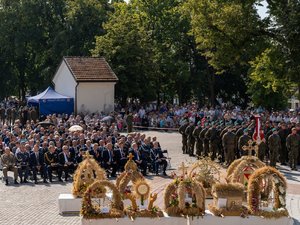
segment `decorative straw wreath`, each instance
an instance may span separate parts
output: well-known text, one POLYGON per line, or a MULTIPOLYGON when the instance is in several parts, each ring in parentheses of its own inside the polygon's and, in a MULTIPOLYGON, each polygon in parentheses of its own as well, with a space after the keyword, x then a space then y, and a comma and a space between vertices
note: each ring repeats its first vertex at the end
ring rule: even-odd
POLYGON ((265 164, 256 157, 254 156, 243 156, 242 158, 234 161, 229 167, 227 171, 227 177, 226 179, 228 183, 234 183, 239 182, 240 177, 243 172, 243 169, 248 166, 257 169, 265 166, 265 164))
POLYGON ((120 174, 117 178, 116 181, 116 185, 122 195, 127 192, 129 191, 127 187, 130 181, 132 181, 133 184, 139 180, 143 180, 144 179, 143 175, 139 172, 136 164, 132 159, 132 157, 131 156, 125 165, 125 171, 120 174))
POLYGON ((112 218, 119 218, 124 216, 123 209, 124 208, 120 193, 114 184, 109 181, 96 181, 91 185, 89 186, 84 194, 82 201, 81 215, 86 219, 91 219, 112 218), (112 201, 110 205, 110 208, 108 213, 103 213, 101 212, 99 207, 97 207, 93 206, 92 202, 92 198, 95 198, 104 197, 104 195, 106 188, 110 189, 112 192, 112 201))
POLYGON ((156 206, 153 205, 154 201, 156 201, 157 197, 157 194, 150 194, 150 187, 148 183, 144 180, 139 180, 134 183, 133 190, 134 188, 134 193, 125 193, 124 199, 125 198, 126 198, 130 200, 132 204, 127 208, 124 210, 126 214, 127 215, 131 218, 142 217, 162 217, 163 215, 162 211, 156 206), (149 202, 148 205, 146 209, 140 209, 137 204, 137 201, 141 201, 141 205, 144 205, 147 198, 149 202))
POLYGON ((211 195, 211 189, 214 183, 220 182, 220 168, 218 164, 213 161, 212 161, 210 157, 204 157, 206 158, 202 158, 199 160, 194 164, 193 165, 189 175, 191 177, 195 180, 201 183, 205 189, 206 193, 206 197, 212 196, 211 195))
POLYGON ((286 209, 286 188, 287 186, 286 181, 282 174, 279 171, 272 167, 266 166, 255 171, 251 176, 249 181, 248 190, 248 203, 249 209, 253 215, 260 216, 267 218, 275 218, 286 217, 289 215, 286 209), (274 194, 274 200, 273 211, 267 211, 261 210, 259 206, 261 200, 260 195, 262 191, 262 182, 267 179, 272 179, 272 190, 274 194))
POLYGON ((166 187, 165 192, 164 200, 165 210, 170 216, 203 216, 205 211, 205 190, 202 185, 197 181, 193 180, 190 178, 183 179, 177 178, 171 183, 166 187), (192 204, 185 202, 185 196, 187 193, 192 195, 192 200, 192 204))
POLYGON ((239 179, 242 173, 244 168, 248 166, 252 167, 253 168, 260 168, 265 166, 265 163, 261 162, 257 157, 257 159, 251 158, 252 159, 243 160, 239 163, 233 172, 233 173, 231 177, 231 182, 238 182, 239 179))
POLYGON ((74 179, 73 183, 72 194, 77 197, 82 197, 84 194, 88 186, 92 184, 96 180, 106 180, 105 172, 98 164, 95 159, 93 159, 91 155, 90 157, 88 151, 84 157, 86 158, 79 165, 74 174, 74 179))
POLYGON ((248 209, 245 207, 236 203, 236 201, 239 197, 241 202, 242 201, 244 192, 244 185, 243 185, 239 183, 232 183, 228 184, 216 183, 217 184, 213 185, 212 191, 212 195, 214 199, 213 203, 208 205, 208 209, 216 216, 239 216, 243 217, 249 214, 248 209), (219 208, 218 203, 219 198, 226 198, 226 206, 219 208), (227 202, 230 201, 230 204, 227 202))

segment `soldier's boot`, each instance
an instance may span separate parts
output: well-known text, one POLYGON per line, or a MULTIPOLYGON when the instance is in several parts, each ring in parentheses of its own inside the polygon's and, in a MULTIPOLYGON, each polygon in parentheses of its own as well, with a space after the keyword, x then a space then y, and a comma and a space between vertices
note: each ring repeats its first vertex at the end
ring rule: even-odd
POLYGON ((16 178, 14 181, 14 184, 19 184, 16 178))
POLYGON ((24 183, 28 183, 28 182, 26 178, 24 178, 24 183))
POLYGON ((6 185, 10 184, 8 183, 8 179, 5 180, 5 185, 6 185))
POLYGON ((23 183, 23 178, 21 176, 20 181, 20 183, 23 183))

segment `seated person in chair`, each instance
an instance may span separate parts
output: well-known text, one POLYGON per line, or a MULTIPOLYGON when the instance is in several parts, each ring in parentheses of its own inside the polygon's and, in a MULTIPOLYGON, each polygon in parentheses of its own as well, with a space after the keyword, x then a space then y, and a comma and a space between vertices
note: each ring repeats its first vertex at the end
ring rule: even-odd
POLYGON ((155 171, 156 175, 158 175, 158 170, 159 166, 162 166, 163 170, 163 175, 167 177, 166 170, 168 164, 165 156, 164 156, 162 151, 160 147, 159 148, 159 144, 156 140, 154 143, 153 141, 153 149, 151 151, 151 158, 153 159, 155 171))
POLYGON ((57 153, 54 145, 50 145, 49 147, 49 151, 45 153, 44 158, 45 165, 47 170, 48 178, 49 176, 49 181, 52 182, 52 171, 55 170, 57 171, 58 175, 58 180, 62 182, 63 181, 61 178, 62 174, 61 167, 58 161, 58 155, 57 153))
POLYGON ((69 151, 69 147, 66 145, 65 144, 62 148, 62 152, 58 154, 58 158, 59 164, 62 169, 63 172, 64 170, 65 176, 65 181, 67 181, 69 176, 70 171, 71 173, 74 172, 74 160, 71 156, 71 155, 69 151))
POLYGON ((136 163, 142 172, 143 176, 147 176, 147 159, 146 161, 144 157, 143 159, 143 156, 138 149, 138 147, 137 143, 133 142, 132 145, 131 150, 130 148, 129 153, 132 153, 133 154, 135 163, 136 163))
POLYGON ((18 170, 16 164, 15 166, 16 160, 15 155, 11 152, 9 147, 5 147, 4 149, 4 153, 1 157, 1 163, 3 167, 3 174, 6 186, 7 184, 8 186, 8 177, 7 172, 9 171, 13 171, 14 173, 14 183, 17 184, 18 184, 17 180, 18 174, 18 170))
POLYGON ((30 157, 28 152, 27 152, 25 147, 25 143, 22 143, 20 146, 20 151, 17 153, 16 154, 17 163, 19 176, 21 181, 21 183, 28 183, 27 179, 29 174, 29 157, 30 157))
POLYGON ((45 169, 43 152, 40 149, 38 144, 35 144, 33 148, 33 152, 30 154, 29 163, 31 169, 33 173, 33 176, 35 184, 37 184, 37 173, 40 172, 41 176, 43 179, 44 183, 47 183, 46 178, 46 173, 45 169))
POLYGON ((127 157, 124 151, 124 144, 120 139, 116 145, 115 143, 115 148, 113 152, 114 158, 113 156, 115 163, 116 161, 117 170, 124 172, 122 171, 124 171, 124 167, 127 161, 127 157))
POLYGON ((107 143, 106 147, 103 149, 101 155, 102 153, 101 159, 102 157, 102 166, 107 172, 107 176, 109 176, 109 170, 112 169, 111 176, 111 177, 115 177, 116 176, 117 166, 116 162, 114 160, 113 151, 113 147, 112 143, 107 143))

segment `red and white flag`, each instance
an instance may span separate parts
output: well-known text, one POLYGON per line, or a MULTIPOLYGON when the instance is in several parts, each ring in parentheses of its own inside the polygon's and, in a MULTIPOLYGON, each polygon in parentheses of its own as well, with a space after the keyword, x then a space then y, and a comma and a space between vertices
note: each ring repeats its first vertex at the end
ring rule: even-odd
POLYGON ((260 143, 264 137, 264 134, 261 128, 261 124, 260 117, 261 116, 257 115, 255 117, 255 131, 253 135, 253 140, 257 142, 257 144, 261 144, 260 143))

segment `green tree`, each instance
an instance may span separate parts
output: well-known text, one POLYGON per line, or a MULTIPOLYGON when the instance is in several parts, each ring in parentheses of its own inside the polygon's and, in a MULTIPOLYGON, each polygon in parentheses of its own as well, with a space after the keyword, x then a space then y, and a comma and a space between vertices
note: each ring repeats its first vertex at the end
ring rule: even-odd
MULTIPOLYGON (((89 50, 94 47, 95 39, 95 35, 99 35, 103 33, 102 23, 107 20, 107 13, 111 10, 108 1, 89 0, 85 1, 78 0, 74 1, 56 0, 58 1, 30 0, 24 1, 16 0, 0 0, 0 17, 2 22, 0 25, 0 38, 1 44, 0 48, 3 72, 12 85, 4 95, 18 93, 24 99, 29 90, 32 95, 49 85, 52 77, 63 55, 77 55, 82 56, 89 55, 89 50)), ((8 89, 1 89, 3 91, 8 89)))
POLYGON ((153 88, 153 84, 150 76, 151 72, 151 48, 146 41, 146 31, 140 25, 140 14, 134 5, 123 3, 114 3, 114 13, 111 14, 108 22, 103 25, 106 30, 106 34, 102 36, 98 36, 96 39, 96 46, 92 53, 96 56, 105 56, 110 63, 114 71, 118 75, 119 81, 116 90, 116 95, 124 104, 128 98, 139 98, 147 100, 155 98, 155 91, 153 88))
POLYGON ((298 86, 299 94, 300 92, 300 40, 299 36, 300 30, 300 2, 297 0, 281 1, 283 0, 268 0, 268 5, 270 21, 270 30, 271 28, 275 36, 272 36, 272 44, 279 56, 282 60, 282 65, 285 69, 284 70, 285 73, 279 74, 278 75, 282 79, 286 79, 291 82, 298 86))
POLYGON ((267 48, 262 54, 256 57, 256 59, 250 62, 251 66, 250 75, 249 87, 249 91, 248 91, 252 98, 253 103, 257 106, 262 106, 269 109, 273 108, 276 109, 284 109, 287 105, 287 100, 290 95, 292 84, 287 77, 282 76, 287 73, 285 65, 285 60, 282 56, 280 51, 272 46, 271 48, 267 48))
POLYGON ((225 70, 232 65, 238 64, 247 63, 251 57, 257 53, 257 48, 259 51, 261 44, 261 37, 264 32, 265 24, 261 21, 256 9, 254 0, 229 0, 224 1, 214 0, 204 0, 200 1, 194 0, 188 0, 186 6, 186 10, 191 13, 192 32, 195 36, 198 47, 207 58, 212 67, 219 72, 225 70))

